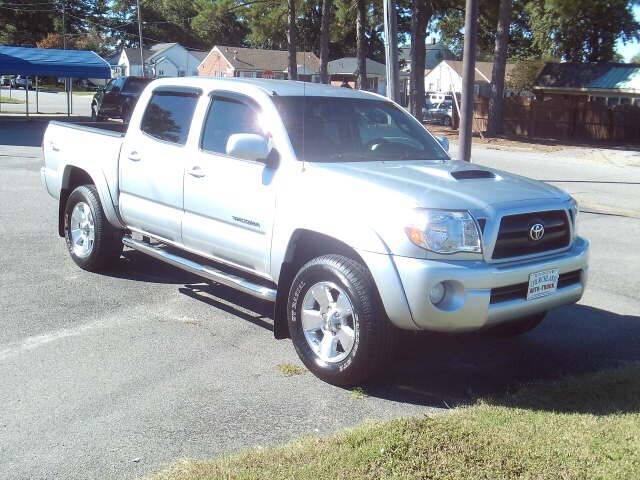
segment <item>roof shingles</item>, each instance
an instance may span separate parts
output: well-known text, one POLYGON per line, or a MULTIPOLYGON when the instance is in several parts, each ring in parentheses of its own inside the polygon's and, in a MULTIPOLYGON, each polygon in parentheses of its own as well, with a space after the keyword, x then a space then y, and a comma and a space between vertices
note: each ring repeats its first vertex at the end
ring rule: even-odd
MULTIPOLYGON (((288 52, 279 50, 268 50, 227 46, 215 46, 236 71, 273 71, 282 72, 287 70, 288 64, 288 52)), ((319 73, 320 67, 320 61, 316 55, 311 52, 297 52, 297 66, 303 66, 304 72, 315 73, 319 73)))

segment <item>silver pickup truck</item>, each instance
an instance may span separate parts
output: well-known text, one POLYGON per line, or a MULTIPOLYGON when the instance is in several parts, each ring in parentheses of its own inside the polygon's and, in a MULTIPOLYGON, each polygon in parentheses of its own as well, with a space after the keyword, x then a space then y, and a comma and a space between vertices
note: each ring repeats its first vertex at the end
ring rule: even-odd
POLYGON ((577 205, 569 195, 553 186, 496 170, 449 159, 446 142, 435 138, 400 106, 374 94, 313 84, 268 80, 183 78, 154 81, 143 91, 125 134, 52 121, 44 135, 42 181, 51 195, 59 201, 59 236, 64 237, 71 257, 81 268, 95 272, 115 266, 125 246, 203 277, 273 303, 275 338, 291 338, 302 361, 317 376, 336 385, 360 384, 391 360, 398 329, 455 332, 483 330, 502 335, 517 335, 536 327, 550 309, 580 300, 587 278, 588 242, 576 235, 577 205))

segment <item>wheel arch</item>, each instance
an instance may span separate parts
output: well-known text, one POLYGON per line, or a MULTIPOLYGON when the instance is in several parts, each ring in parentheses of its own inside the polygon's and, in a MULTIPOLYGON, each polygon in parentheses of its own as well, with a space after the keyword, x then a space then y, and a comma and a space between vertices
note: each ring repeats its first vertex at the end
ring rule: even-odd
MULTIPOLYGON (((302 228, 294 230, 290 238, 281 265, 277 282, 278 286, 274 308, 274 335, 276 339, 290 338, 288 327, 286 307, 290 288, 294 278, 300 267, 313 258, 328 254, 338 254, 354 259, 361 263, 367 268, 367 264, 360 254, 355 249, 345 242, 332 236, 307 229, 302 228)), ((376 285, 376 294, 379 298, 379 293, 376 285)))
POLYGON ((58 223, 58 232, 61 237, 64 237, 64 213, 69 195, 78 187, 84 185, 95 185, 102 207, 109 222, 113 225, 121 229, 121 224, 117 214, 105 180, 98 175, 92 173, 81 167, 74 165, 67 165, 62 174, 59 200, 58 223))

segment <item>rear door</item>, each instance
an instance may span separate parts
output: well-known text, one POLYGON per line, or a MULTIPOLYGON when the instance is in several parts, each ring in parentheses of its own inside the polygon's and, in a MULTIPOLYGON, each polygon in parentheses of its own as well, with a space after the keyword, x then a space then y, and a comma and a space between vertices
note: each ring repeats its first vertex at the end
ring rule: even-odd
POLYGON ((159 87, 152 92, 142 117, 133 119, 122 146, 120 162, 120 209, 123 219, 128 227, 177 243, 181 243, 181 225, 183 214, 183 178, 186 159, 189 155, 186 145, 196 104, 201 93, 199 89, 179 87, 159 87))

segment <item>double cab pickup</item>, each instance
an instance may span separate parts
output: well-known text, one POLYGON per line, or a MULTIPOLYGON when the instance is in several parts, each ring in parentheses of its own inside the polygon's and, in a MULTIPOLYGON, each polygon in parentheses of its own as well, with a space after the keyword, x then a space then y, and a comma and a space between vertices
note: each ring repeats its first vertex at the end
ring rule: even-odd
POLYGON ((394 360, 390 353, 398 341, 397 329, 448 332, 486 331, 502 335, 519 335, 537 326, 551 309, 578 301, 584 292, 588 266, 588 242, 576 234, 577 204, 567 193, 547 184, 475 164, 450 159, 446 140, 435 138, 402 107, 376 94, 309 83, 256 79, 171 78, 153 81, 144 89, 131 115, 126 133, 90 126, 51 122, 44 135, 42 182, 59 204, 58 234, 64 238, 71 258, 79 267, 93 272, 113 268, 126 247, 273 304, 275 338, 290 338, 302 362, 319 378, 337 385, 361 384, 394 360))

